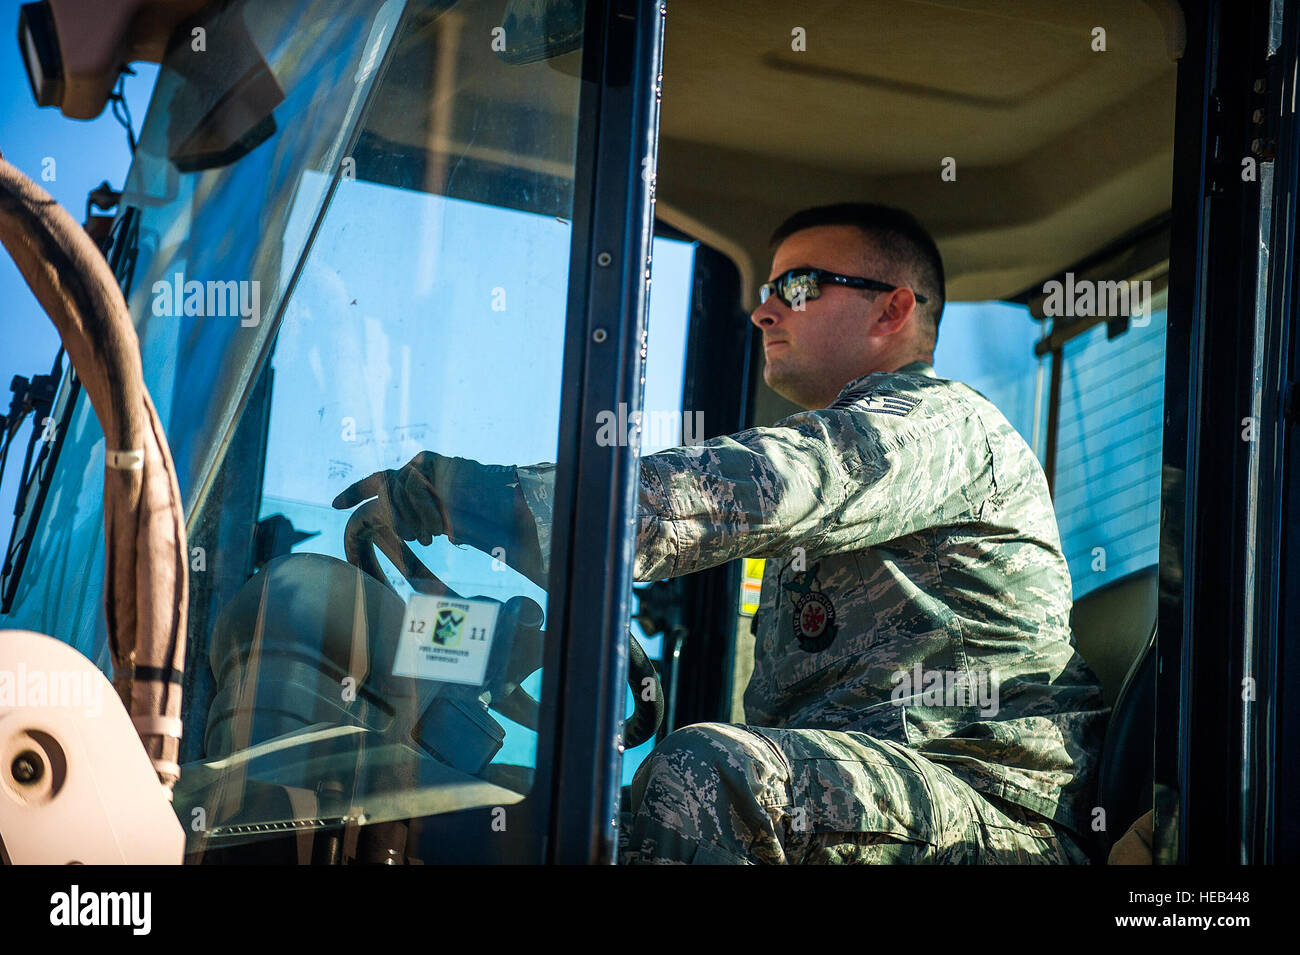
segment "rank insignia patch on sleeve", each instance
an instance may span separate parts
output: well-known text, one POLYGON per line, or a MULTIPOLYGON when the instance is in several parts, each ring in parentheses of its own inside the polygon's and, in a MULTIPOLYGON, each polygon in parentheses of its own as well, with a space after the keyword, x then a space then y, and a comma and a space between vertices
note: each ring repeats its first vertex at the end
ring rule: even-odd
POLYGON ((909 414, 921 403, 920 399, 905 395, 889 392, 875 392, 846 403, 844 407, 857 407, 866 411, 905 416, 909 414))

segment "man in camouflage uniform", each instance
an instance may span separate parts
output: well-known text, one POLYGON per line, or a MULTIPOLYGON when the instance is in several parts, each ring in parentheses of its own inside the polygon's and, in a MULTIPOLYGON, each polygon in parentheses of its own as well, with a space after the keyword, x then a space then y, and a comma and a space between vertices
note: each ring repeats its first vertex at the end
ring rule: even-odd
MULTIPOLYGON (((942 262, 931 238, 910 215, 886 207, 848 203, 798 212, 775 232, 772 277, 751 319, 764 335, 767 384, 807 410, 774 425, 644 457, 641 469, 636 580, 682 575, 743 557, 767 558, 756 628, 755 668, 744 699, 748 725, 698 724, 670 733, 639 768, 632 786, 632 811, 620 834, 623 862, 772 863, 950 862, 1085 863, 1082 841, 1106 717, 1097 680, 1075 651, 1070 633, 1071 583, 1042 469, 1025 442, 993 405, 968 386, 938 378, 930 365, 944 298, 942 262)), ((553 467, 515 468, 519 488, 541 545, 524 559, 533 578, 545 580, 553 467)), ((471 515, 447 515, 445 507, 404 529, 403 536, 460 521, 459 539, 475 544, 471 515)), ((451 471, 422 486, 451 487, 451 471)))

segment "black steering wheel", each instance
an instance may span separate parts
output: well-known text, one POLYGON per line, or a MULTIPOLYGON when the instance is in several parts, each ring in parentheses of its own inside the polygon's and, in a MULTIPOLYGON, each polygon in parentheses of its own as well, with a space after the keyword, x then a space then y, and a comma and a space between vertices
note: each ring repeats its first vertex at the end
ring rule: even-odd
MULTIPOLYGON (((522 681, 541 667, 544 635, 541 608, 528 597, 514 597, 504 606, 514 611, 506 617, 516 622, 510 656, 499 679, 493 687, 491 707, 509 719, 536 731, 540 724, 538 701, 522 688, 522 681)), ((373 520, 363 504, 349 518, 344 535, 345 552, 348 562, 393 591, 375 553, 376 547, 383 552, 417 593, 462 598, 436 576, 389 525, 373 520)), ((623 736, 625 749, 634 748, 652 738, 663 723, 665 708, 660 677, 641 644, 629 629, 627 633, 629 655, 628 684, 635 702, 634 712, 625 722, 623 736)))

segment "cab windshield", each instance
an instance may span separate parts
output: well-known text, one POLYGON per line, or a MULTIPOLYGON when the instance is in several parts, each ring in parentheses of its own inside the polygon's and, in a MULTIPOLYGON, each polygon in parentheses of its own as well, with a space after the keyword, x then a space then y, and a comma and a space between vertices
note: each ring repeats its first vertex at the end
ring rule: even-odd
MULTIPOLYGON (((510 566, 509 555, 434 539, 414 553, 449 589, 432 595, 380 556, 381 580, 347 563, 348 510, 331 506, 344 487, 428 451, 501 466, 557 460, 581 65, 581 4, 557 5, 572 16, 544 25, 507 15, 514 36, 504 34, 501 3, 353 0, 321 6, 302 0, 232 2, 202 22, 206 43, 182 36, 164 60, 126 189, 111 254, 140 334, 147 384, 167 430, 187 513, 191 572, 182 774, 174 796, 192 858, 215 859, 284 833, 329 830, 337 836, 300 843, 304 854, 382 859, 392 853, 421 858, 422 817, 475 809, 492 830, 517 834, 534 824, 526 799, 535 784, 547 591, 510 566), (247 96, 244 113, 220 106, 235 94, 247 96)), ((72 411, 62 460, 85 463, 57 471, 12 615, 21 624, 58 636, 109 668, 102 613, 103 535, 99 491, 105 442, 84 396, 72 411)))

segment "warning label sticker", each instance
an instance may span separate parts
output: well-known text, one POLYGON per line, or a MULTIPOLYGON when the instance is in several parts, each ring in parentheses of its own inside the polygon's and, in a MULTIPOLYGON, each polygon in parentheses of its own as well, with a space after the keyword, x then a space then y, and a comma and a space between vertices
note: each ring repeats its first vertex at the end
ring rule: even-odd
POLYGON ((417 594, 407 604, 393 670, 393 675, 481 686, 485 678, 499 605, 495 600, 453 599, 417 594))

